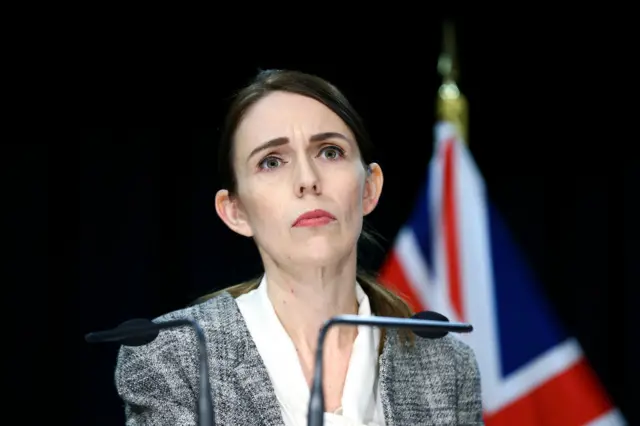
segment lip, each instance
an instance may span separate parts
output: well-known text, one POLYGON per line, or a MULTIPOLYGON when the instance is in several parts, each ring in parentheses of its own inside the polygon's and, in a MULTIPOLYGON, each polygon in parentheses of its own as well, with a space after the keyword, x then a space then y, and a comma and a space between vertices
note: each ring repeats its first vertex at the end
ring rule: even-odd
POLYGON ((322 226, 327 224, 337 219, 333 215, 326 211, 321 209, 317 209, 315 210, 309 211, 302 214, 294 221, 292 227, 301 227, 318 226, 322 226))

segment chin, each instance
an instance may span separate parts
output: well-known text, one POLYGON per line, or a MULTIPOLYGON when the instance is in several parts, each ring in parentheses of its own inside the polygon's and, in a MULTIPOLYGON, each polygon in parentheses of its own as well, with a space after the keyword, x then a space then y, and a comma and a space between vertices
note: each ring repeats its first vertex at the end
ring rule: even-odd
POLYGON ((310 242, 295 252, 292 257, 297 262, 310 265, 311 266, 315 265, 320 266, 327 265, 338 262, 346 256, 350 250, 349 248, 334 244, 329 244, 329 241, 319 239, 315 241, 308 241, 310 242))

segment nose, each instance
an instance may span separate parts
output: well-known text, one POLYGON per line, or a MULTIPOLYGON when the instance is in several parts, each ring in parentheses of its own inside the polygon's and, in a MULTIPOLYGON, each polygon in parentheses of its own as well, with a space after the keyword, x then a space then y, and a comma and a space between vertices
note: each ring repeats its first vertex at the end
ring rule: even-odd
POLYGON ((304 159, 298 163, 297 179, 296 180, 294 189, 297 196, 301 197, 305 195, 312 195, 310 194, 319 195, 322 189, 319 175, 314 164, 307 159, 304 159))

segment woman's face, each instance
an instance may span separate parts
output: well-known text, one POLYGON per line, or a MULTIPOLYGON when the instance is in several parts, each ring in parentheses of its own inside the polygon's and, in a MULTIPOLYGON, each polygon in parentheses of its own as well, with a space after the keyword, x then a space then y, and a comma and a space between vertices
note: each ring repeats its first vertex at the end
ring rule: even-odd
POLYGON ((363 164, 354 136, 346 124, 330 109, 314 99, 286 92, 274 92, 263 98, 248 110, 235 134, 233 160, 237 183, 237 193, 232 197, 223 189, 216 195, 216 207, 219 215, 231 229, 242 235, 254 237, 260 251, 276 261, 293 261, 301 264, 320 265, 339 260, 350 254, 355 255, 355 247, 362 228, 362 218, 376 207, 382 187, 382 172, 377 164, 371 164, 368 172, 363 164), (310 214, 306 219, 300 217, 305 214, 310 214))

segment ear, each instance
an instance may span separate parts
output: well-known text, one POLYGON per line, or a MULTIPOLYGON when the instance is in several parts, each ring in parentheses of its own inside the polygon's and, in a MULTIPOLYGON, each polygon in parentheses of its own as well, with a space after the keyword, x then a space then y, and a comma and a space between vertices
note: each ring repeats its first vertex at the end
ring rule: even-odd
POLYGON ((368 167, 363 196, 363 211, 364 215, 367 215, 373 211, 377 205, 381 194, 383 183, 383 174, 380 166, 376 163, 371 163, 368 167))
POLYGON ((215 200, 215 208, 218 215, 223 222, 233 231, 241 235, 248 237, 253 236, 253 232, 239 199, 236 197, 232 197, 227 190, 220 190, 216 193, 215 200))

